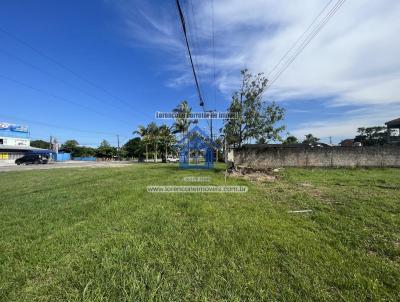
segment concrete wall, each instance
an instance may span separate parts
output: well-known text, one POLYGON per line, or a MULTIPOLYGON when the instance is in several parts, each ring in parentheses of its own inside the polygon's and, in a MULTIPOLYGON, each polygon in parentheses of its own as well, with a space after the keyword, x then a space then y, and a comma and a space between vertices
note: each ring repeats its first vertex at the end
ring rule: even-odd
POLYGON ((358 166, 363 167, 400 167, 400 146, 395 146, 359 147, 311 147, 307 146, 287 147, 280 145, 269 146, 269 145, 247 145, 239 149, 234 149, 234 161, 235 165, 243 166, 262 169, 278 167, 354 167, 358 166))

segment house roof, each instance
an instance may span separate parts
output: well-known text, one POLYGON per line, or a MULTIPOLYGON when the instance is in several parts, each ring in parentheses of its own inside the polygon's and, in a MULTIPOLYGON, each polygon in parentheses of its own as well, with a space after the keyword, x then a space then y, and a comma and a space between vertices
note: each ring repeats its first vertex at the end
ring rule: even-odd
POLYGON ((400 126, 400 118, 398 118, 393 120, 392 120, 385 123, 385 125, 390 126, 400 126))

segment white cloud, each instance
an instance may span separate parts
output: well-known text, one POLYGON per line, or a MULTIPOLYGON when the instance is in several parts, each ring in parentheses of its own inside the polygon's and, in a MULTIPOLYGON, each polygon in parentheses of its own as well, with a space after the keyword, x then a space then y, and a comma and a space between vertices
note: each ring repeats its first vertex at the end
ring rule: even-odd
POLYGON ((393 119, 395 113, 400 111, 400 104, 389 104, 385 105, 373 105, 358 109, 348 110, 338 117, 324 119, 320 119, 301 124, 290 133, 302 139, 306 134, 311 133, 317 136, 325 139, 331 136, 337 139, 348 138, 354 137, 358 128, 360 127, 381 126, 386 122, 393 119))
MULTIPOLYGON (((327 103, 327 111, 332 106, 341 106, 346 117, 340 124, 334 125, 336 120, 317 122, 308 126, 318 127, 319 135, 350 135, 365 118, 370 118, 369 124, 381 124, 388 119, 397 117, 398 113, 389 108, 399 108, 400 100, 400 40, 398 36, 400 29, 400 1, 394 0, 367 1, 363 0, 348 0, 296 60, 281 76, 268 93, 278 99, 291 99, 312 97, 314 99, 330 97, 331 101, 327 103), (346 113, 348 106, 358 106, 366 111, 346 113), (379 115, 368 114, 375 112, 380 105, 384 108, 379 115)), ((251 71, 268 73, 328 2, 317 0, 291 1, 259 0, 246 1, 240 0, 214 0, 216 54, 217 86, 224 94, 229 95, 237 86, 239 70, 247 66, 251 71)), ((181 73, 188 68, 187 61, 181 59, 186 55, 174 5, 168 7, 168 12, 159 7, 151 7, 135 1, 135 9, 127 9, 124 4, 124 17, 130 33, 133 38, 168 51, 173 50, 177 56, 168 63, 179 69, 170 85, 192 85, 190 73, 185 72, 186 78, 181 73)), ((212 83, 211 14, 210 1, 190 1, 194 7, 184 6, 192 43, 203 82, 212 83)), ((295 131, 299 133, 307 128, 300 125, 295 131)))

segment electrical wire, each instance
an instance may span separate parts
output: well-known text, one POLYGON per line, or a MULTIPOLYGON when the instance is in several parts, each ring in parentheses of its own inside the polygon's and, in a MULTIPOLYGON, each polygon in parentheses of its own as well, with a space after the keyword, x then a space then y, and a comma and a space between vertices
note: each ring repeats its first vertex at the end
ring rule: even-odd
POLYGON ((318 24, 313 30, 300 45, 296 50, 292 57, 288 59, 284 65, 267 85, 267 89, 271 87, 282 74, 294 61, 301 53, 311 42, 319 33, 326 24, 340 8, 346 0, 338 0, 338 1, 334 6, 328 13, 318 24))
MULTIPOLYGON (((131 108, 135 111, 137 111, 137 108, 131 107, 130 103, 115 95, 110 92, 106 89, 83 76, 79 74, 58 60, 53 58, 24 40, 13 34, 1 27, 0 28, 0 32, 1 32, 21 44, 30 49, 37 54, 63 69, 72 74, 76 77, 85 82, 91 86, 101 91, 109 96, 113 98, 122 104, 131 108)), ((145 112, 141 114, 147 115, 145 112)))
POLYGON ((117 119, 109 116, 109 115, 103 113, 83 104, 79 103, 76 102, 64 97, 55 94, 42 89, 12 78, 4 75, 0 74, 0 78, 2 78, 19 85, 28 88, 32 90, 43 94, 62 101, 66 103, 72 104, 72 105, 83 108, 96 114, 101 116, 106 117, 114 121, 116 120, 119 121, 123 121, 128 124, 132 123, 131 122, 120 118, 117 119))
POLYGON ((328 2, 320 12, 314 19, 307 28, 298 38, 293 44, 281 58, 275 66, 271 69, 267 75, 267 78, 274 72, 290 53, 301 40, 312 27, 320 17, 323 13, 334 0, 329 0, 328 2))
POLYGON ((214 0, 211 0, 211 17, 212 23, 211 21, 212 33, 212 45, 213 65, 213 85, 214 103, 214 108, 216 111, 216 64, 215 45, 215 29, 214 5, 214 0))
POLYGON ((68 127, 61 126, 54 124, 39 121, 35 120, 22 118, 10 115, 8 115, 0 114, 1 117, 7 119, 19 120, 25 122, 32 124, 35 124, 44 126, 58 129, 62 130, 66 130, 74 132, 85 133, 91 133, 99 135, 111 135, 115 137, 116 133, 107 132, 95 131, 86 130, 68 127))
MULTIPOLYGON (((105 99, 99 98, 83 89, 49 72, 25 60, 3 49, 0 49, 0 51, 8 56, 21 63, 28 66, 33 69, 38 71, 45 75, 62 83, 65 85, 70 87, 82 93, 91 98, 99 101, 105 103, 109 102, 109 101, 105 99)), ((132 111, 133 115, 138 113, 132 111)), ((115 104, 111 103, 111 105, 115 107, 115 104)), ((125 111, 125 109, 121 108, 121 110, 125 111)))
POLYGON ((188 51, 191 66, 194 78, 197 91, 199 97, 200 105, 205 111, 204 106, 204 102, 200 88, 198 77, 196 73, 195 67, 193 61, 191 50, 189 44, 189 42, 187 32, 184 15, 179 1, 180 0, 176 0, 177 7, 180 20, 185 39, 187 51, 188 51))

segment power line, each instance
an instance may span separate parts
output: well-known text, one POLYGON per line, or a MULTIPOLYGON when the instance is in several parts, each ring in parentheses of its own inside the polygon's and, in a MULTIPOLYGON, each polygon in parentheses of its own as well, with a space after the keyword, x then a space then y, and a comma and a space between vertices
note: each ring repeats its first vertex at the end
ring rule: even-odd
POLYGON ((214 14, 214 0, 211 0, 211 10, 212 12, 211 17, 212 23, 211 21, 212 33, 212 45, 213 63, 213 83, 214 101, 214 109, 216 109, 216 65, 215 46, 215 33, 214 14))
POLYGON ((49 77, 54 79, 90 97, 96 100, 103 102, 110 102, 106 100, 105 99, 101 99, 75 85, 70 83, 70 82, 64 80, 64 79, 60 78, 53 74, 29 62, 5 50, 1 49, 0 48, 0 52, 1 52, 14 59, 32 68, 48 76, 49 77))
POLYGON ((200 102, 200 106, 203 107, 203 111, 204 109, 204 103, 198 79, 193 61, 192 55, 189 44, 185 20, 181 6, 179 0, 176 0, 177 7, 182 27, 183 32, 184 34, 186 45, 188 52, 192 70, 196 86, 196 87, 200 102))
POLYGON ((281 69, 278 72, 269 83, 266 88, 270 88, 282 74, 293 62, 307 46, 308 46, 315 36, 319 35, 318 34, 326 24, 339 9, 343 4, 346 0, 338 0, 338 1, 334 6, 328 13, 320 22, 314 29, 306 38, 302 43, 296 50, 292 57, 288 59, 281 69))
MULTIPOLYGON (((189 43, 188 33, 186 24, 183 12, 179 2, 179 0, 176 0, 177 7, 182 27, 189 56, 192 70, 194 76, 196 87, 200 102, 200 106, 205 114, 207 112, 205 108, 204 102, 201 91, 200 87, 199 80, 196 73, 196 69, 193 61, 192 54, 189 43)), ((207 123, 211 131, 211 125, 208 119, 206 119, 207 123)), ((193 7, 192 5, 193 20, 195 20, 194 17, 193 7)))
MULTIPOLYGON (((187 21, 188 25, 192 24, 190 26, 186 26, 188 33, 189 42, 191 41, 192 54, 195 65, 196 70, 200 70, 197 53, 195 50, 200 48, 198 43, 199 39, 197 35, 197 31, 196 30, 198 27, 195 16, 194 10, 194 6, 192 2, 193 1, 186 0, 187 6, 187 10, 189 11, 187 21), (194 29, 192 30, 191 31, 191 26, 194 29)), ((201 88, 201 73, 199 73, 198 76, 199 84, 201 88)))
POLYGON ((294 48, 301 40, 305 35, 311 28, 320 17, 323 13, 333 1, 334 0, 329 0, 329 1, 320 12, 314 19, 304 32, 303 32, 293 44, 281 58, 278 62, 270 71, 267 76, 268 79, 271 73, 272 74, 276 69, 285 59, 290 53, 294 48))
MULTIPOLYGON (((113 94, 106 89, 90 80, 83 76, 82 76, 64 64, 50 56, 45 53, 17 36, 0 27, 0 32, 15 40, 26 47, 30 49, 39 55, 45 58, 61 68, 67 71, 72 74, 76 77, 93 87, 100 90, 104 93, 113 98, 119 102, 131 108, 137 112, 137 108, 131 107, 130 103, 113 94)), ((146 115, 148 114, 143 113, 146 115)))
MULTIPOLYGON (((0 77, 9 81, 30 89, 43 94, 62 101, 73 105, 76 106, 84 108, 89 111, 91 111, 97 114, 108 118, 113 120, 114 122, 117 118, 113 118, 108 115, 103 113, 83 104, 78 103, 69 99, 52 93, 42 89, 38 88, 35 87, 31 85, 15 79, 9 77, 4 75, 0 74, 0 77)), ((129 125, 132 122, 128 121, 124 121, 125 120, 119 118, 116 120, 123 121, 129 125)))
POLYGON ((293 62, 300 54, 305 48, 312 40, 321 30, 330 19, 337 11, 345 1, 346 0, 338 0, 338 1, 334 6, 328 13, 313 30, 296 50, 294 54, 292 56, 283 66, 280 70, 273 78, 267 86, 267 88, 271 87, 282 74, 293 62))
POLYGON ((107 135, 114 136, 117 134, 109 132, 93 131, 68 127, 60 126, 55 124, 47 123, 35 120, 22 118, 14 116, 8 115, 0 114, 0 116, 6 119, 9 119, 18 120, 32 124, 35 124, 58 129, 72 131, 72 132, 91 133, 98 135, 107 135))

